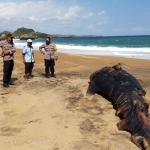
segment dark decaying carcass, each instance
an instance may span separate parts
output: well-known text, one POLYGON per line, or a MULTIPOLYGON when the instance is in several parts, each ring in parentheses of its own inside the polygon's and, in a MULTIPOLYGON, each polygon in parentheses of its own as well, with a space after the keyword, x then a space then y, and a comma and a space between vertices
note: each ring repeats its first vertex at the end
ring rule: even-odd
POLYGON ((132 136, 131 137, 132 142, 133 142, 142 149, 144 150, 149 149, 150 145, 150 119, 148 119, 148 105, 146 101, 143 97, 144 97, 146 93, 143 89, 142 87, 136 79, 130 74, 121 68, 121 64, 118 64, 112 67, 105 67, 95 72, 90 76, 90 80, 89 85, 87 92, 89 94, 94 94, 96 93, 101 95, 107 99, 112 102, 113 105, 116 110, 116 116, 120 117, 121 121, 117 124, 118 129, 130 132, 132 136))

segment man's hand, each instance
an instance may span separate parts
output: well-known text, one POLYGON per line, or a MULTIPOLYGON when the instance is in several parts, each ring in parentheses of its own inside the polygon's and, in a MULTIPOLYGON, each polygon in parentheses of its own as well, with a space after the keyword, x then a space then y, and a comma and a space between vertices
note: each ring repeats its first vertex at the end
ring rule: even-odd
POLYGON ((55 60, 57 61, 58 60, 58 56, 55 56, 54 59, 55 60))
POLYGON ((4 52, 5 56, 6 55, 10 53, 10 52, 11 51, 7 50, 5 51, 4 52))
POLYGON ((3 57, 5 55, 2 53, 1 52, 0 57, 3 57))
POLYGON ((44 51, 40 52, 44 55, 45 55, 45 52, 44 51))
POLYGON ((24 59, 23 61, 24 65, 26 63, 24 59))

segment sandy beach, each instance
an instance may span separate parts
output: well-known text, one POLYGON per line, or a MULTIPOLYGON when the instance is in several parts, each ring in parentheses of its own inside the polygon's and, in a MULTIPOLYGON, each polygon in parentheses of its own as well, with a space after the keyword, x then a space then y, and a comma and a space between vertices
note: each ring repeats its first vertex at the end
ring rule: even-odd
POLYGON ((139 148, 131 142, 129 133, 124 131, 119 131, 116 125, 120 119, 115 116, 115 111, 111 103, 99 95, 87 96, 86 92, 88 85, 90 74, 99 69, 106 66, 112 66, 120 62, 126 64, 129 68, 122 67, 134 76, 135 76, 147 93, 146 98, 150 103, 150 60, 135 59, 115 57, 95 56, 77 55, 58 53, 60 58, 56 62, 55 68, 56 78, 44 78, 44 63, 43 56, 39 51, 35 51, 35 65, 33 71, 34 78, 26 82, 23 77, 24 73, 24 63, 23 65, 21 50, 17 49, 15 56, 15 64, 12 76, 12 79, 16 85, 11 86, 7 89, 2 87, 3 65, 2 57, 0 60, 0 80, 1 78, 0 87, 0 150, 139 150, 139 148))

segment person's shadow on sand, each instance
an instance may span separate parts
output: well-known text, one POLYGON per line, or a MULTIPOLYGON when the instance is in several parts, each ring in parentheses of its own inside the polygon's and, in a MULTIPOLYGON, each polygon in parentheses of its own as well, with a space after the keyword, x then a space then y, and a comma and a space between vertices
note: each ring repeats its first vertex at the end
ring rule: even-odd
POLYGON ((17 78, 11 78, 11 82, 13 83, 19 79, 17 78))
MULTIPOLYGON (((13 83, 19 79, 17 78, 11 78, 11 82, 13 83)), ((3 82, 3 79, 1 79, 0 82, 3 82)))

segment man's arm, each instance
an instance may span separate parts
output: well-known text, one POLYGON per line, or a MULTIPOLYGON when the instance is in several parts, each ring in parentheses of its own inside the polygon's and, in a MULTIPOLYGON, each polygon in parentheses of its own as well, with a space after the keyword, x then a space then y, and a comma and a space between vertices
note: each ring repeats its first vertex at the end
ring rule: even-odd
POLYGON ((40 52, 44 55, 45 55, 45 51, 42 50, 42 48, 45 48, 45 44, 42 44, 39 48, 40 52))
POLYGON ((25 45, 22 52, 23 63, 27 62, 25 60, 25 54, 26 50, 25 49, 25 45))
POLYGON ((34 59, 34 63, 35 63, 34 52, 34 47, 32 53, 34 59))
POLYGON ((2 53, 1 52, 0 57, 3 57, 5 55, 2 53))
POLYGON ((7 50, 3 51, 3 54, 6 55, 10 53, 10 50, 7 50))
POLYGON ((16 50, 15 45, 12 45, 8 50, 4 50, 3 48, 3 53, 4 55, 13 54, 15 51, 16 53, 16 50))
POLYGON ((13 44, 11 50, 9 50, 9 53, 12 54, 16 52, 15 44, 14 46, 13 44))
POLYGON ((25 54, 22 54, 23 62, 23 63, 27 62, 25 60, 25 54))
POLYGON ((2 53, 1 51, 0 55, 2 58, 4 56, 3 51, 3 45, 4 41, 0 41, 0 48, 2 49, 2 53))
POLYGON ((54 59, 57 60, 58 60, 58 56, 56 44, 55 46, 55 43, 53 48, 54 50, 54 59))
POLYGON ((0 46, 2 49, 4 41, 0 41, 0 46))

